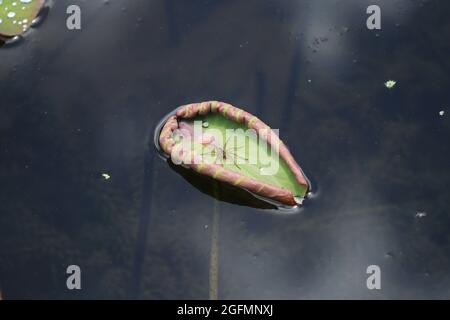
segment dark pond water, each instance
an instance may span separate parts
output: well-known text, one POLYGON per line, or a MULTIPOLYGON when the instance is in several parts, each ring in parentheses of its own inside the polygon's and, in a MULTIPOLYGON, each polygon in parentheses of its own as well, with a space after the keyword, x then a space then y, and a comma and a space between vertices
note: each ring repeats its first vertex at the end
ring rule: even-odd
POLYGON ((66 30, 66 8, 73 1, 59 0, 54 3, 45 21, 19 44, 0 48, 0 286, 4 299, 29 298, 208 299, 210 288, 210 254, 212 231, 216 225, 218 298, 262 298, 289 299, 336 298, 388 299, 393 298, 450 298, 450 190, 450 60, 450 2, 442 0, 324 1, 205 1, 143 0, 79 1, 82 11, 82 31, 66 30), (285 215, 213 199, 159 158, 152 144, 154 128, 165 114, 182 104, 217 99, 245 108, 276 128, 312 182, 316 194, 299 214, 285 215), (366 6, 375 2, 382 7, 382 31, 369 31, 366 27, 366 6), (66 287, 66 268, 73 263, 82 269, 82 290, 69 291, 66 287), (381 290, 367 290, 367 266, 378 265, 381 269, 381 290), (383 85, 389 78, 398 82, 391 91, 383 85))

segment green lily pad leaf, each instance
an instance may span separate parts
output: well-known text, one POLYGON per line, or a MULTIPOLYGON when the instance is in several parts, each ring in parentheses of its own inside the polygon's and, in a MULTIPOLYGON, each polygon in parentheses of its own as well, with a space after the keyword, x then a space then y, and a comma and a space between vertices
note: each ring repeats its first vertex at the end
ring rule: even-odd
POLYGON ((27 30, 32 23, 33 19, 35 19, 46 0, 0 0, 0 36, 7 37, 13 37, 21 34, 27 30))
MULTIPOLYGON (((255 135, 244 134, 249 129, 242 124, 232 121, 217 113, 211 113, 205 116, 192 119, 197 120, 205 121, 209 124, 208 129, 214 129, 220 132, 225 141, 221 141, 216 149, 219 153, 217 158, 223 167, 258 181, 291 190, 294 196, 301 198, 305 197, 308 190, 307 186, 299 183, 285 161, 261 139, 255 135), (233 138, 227 138, 227 130, 231 130, 233 133, 233 138)), ((208 148, 209 145, 199 144, 195 145, 204 156, 207 156, 207 152, 214 149, 208 148)), ((209 130, 203 130, 206 135, 209 130)))
POLYGON ((170 157, 173 163, 189 168, 198 173, 211 178, 248 191, 259 198, 271 202, 292 206, 300 204, 307 195, 310 189, 309 182, 290 152, 278 136, 276 132, 256 117, 243 110, 222 102, 212 101, 183 106, 167 119, 159 135, 159 145, 166 155, 170 157))

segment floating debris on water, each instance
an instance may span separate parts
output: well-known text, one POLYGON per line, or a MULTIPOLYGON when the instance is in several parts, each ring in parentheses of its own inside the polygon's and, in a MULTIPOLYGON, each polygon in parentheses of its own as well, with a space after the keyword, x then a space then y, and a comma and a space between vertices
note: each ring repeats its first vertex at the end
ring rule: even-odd
POLYGON ((427 216, 427 213, 425 212, 417 212, 415 216, 417 218, 423 218, 427 216))
POLYGON ((102 176, 105 180, 108 180, 112 177, 107 173, 103 173, 101 174, 102 176))
POLYGON ((385 82, 385 84, 386 88, 390 89, 394 88, 395 84, 396 86, 396 81, 393 80, 389 80, 385 82))

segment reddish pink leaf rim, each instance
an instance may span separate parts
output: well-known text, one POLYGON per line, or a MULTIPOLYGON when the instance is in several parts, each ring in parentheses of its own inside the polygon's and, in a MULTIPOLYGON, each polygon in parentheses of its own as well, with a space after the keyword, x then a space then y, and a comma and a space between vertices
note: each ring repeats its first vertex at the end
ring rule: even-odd
MULTIPOLYGON (((194 103, 182 106, 176 110, 175 114, 169 116, 162 128, 159 138, 159 144, 164 153, 170 157, 173 149, 176 143, 172 136, 174 130, 179 128, 178 119, 192 119, 199 115, 205 115, 211 112, 219 113, 223 116, 232 121, 243 124, 252 129, 270 145, 275 146, 278 144, 280 157, 285 161, 295 177, 297 182, 310 190, 310 184, 297 163, 288 149, 271 128, 255 116, 243 110, 226 103, 217 101, 206 101, 208 102, 194 103)), ((291 206, 297 205, 294 194, 288 189, 261 182, 223 167, 221 164, 208 163, 201 163, 201 161, 195 161, 197 154, 185 153, 190 157, 187 166, 198 173, 212 178, 247 190, 257 195, 274 200, 280 203, 291 206)))

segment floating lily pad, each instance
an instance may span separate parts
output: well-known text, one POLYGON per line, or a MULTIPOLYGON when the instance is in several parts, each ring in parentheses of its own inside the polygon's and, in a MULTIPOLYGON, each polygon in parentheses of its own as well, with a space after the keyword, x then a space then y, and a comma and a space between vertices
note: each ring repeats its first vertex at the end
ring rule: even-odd
POLYGON ((222 102, 213 101, 183 106, 166 119, 158 138, 160 149, 175 163, 188 168, 200 174, 245 190, 268 201, 274 201, 285 205, 294 206, 302 202, 310 188, 309 182, 287 148, 274 131, 256 117, 243 110, 222 102))
POLYGON ((22 34, 24 32, 29 28, 32 23, 33 19, 35 19, 46 0, 0 0, 0 36, 7 37, 11 37, 22 34))

